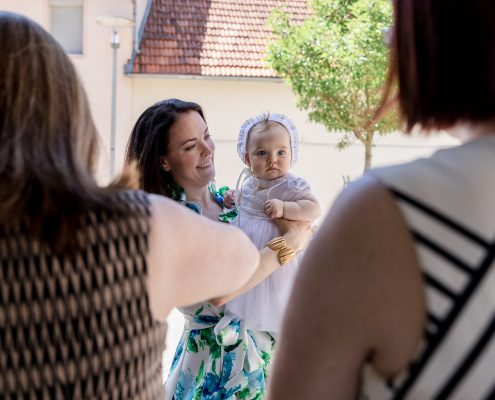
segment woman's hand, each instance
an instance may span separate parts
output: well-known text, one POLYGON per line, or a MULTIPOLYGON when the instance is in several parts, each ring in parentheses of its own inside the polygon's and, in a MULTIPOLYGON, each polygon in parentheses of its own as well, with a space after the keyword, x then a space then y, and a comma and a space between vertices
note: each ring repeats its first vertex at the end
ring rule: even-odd
POLYGON ((232 189, 230 189, 226 191, 223 198, 223 202, 224 206, 228 209, 231 209, 235 204, 235 191, 232 189))
POLYGON ((285 239, 288 247, 292 248, 296 252, 303 250, 307 245, 312 237, 314 232, 312 228, 311 223, 304 221, 293 221, 281 218, 274 220, 280 231, 280 232, 285 239))

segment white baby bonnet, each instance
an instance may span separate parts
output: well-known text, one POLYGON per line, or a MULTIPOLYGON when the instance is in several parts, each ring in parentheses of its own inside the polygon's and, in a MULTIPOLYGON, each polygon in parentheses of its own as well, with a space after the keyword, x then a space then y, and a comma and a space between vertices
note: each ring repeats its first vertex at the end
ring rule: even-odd
POLYGON ((282 114, 272 113, 264 114, 260 114, 245 121, 241 127, 238 138, 237 149, 239 156, 244 163, 246 163, 247 143, 249 132, 253 126, 260 122, 268 120, 277 122, 284 126, 288 132, 290 137, 291 149, 292 156, 291 161, 291 167, 297 163, 299 146, 297 129, 292 121, 286 116, 282 114))

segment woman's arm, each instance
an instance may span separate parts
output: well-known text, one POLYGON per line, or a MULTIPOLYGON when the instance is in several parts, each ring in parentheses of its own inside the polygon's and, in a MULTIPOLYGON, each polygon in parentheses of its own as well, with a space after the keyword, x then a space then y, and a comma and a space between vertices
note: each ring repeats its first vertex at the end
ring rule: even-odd
POLYGON ((290 220, 311 222, 316 220, 321 214, 321 209, 318 200, 308 191, 303 198, 296 201, 283 201, 276 199, 268 200, 265 204, 265 211, 268 217, 273 218, 282 218, 290 220))
MULTIPOLYGON (((225 295, 210 299, 209 302, 216 306, 220 306, 240 295, 255 287, 273 273, 277 268, 281 267, 276 252, 266 247, 259 251, 260 257, 260 262, 258 267, 255 272, 247 282, 239 289, 225 295)), ((296 251, 302 250, 306 245, 312 235, 311 227, 309 223, 283 220, 277 220, 276 222, 286 241, 287 246, 296 251)))
POLYGON ((373 178, 367 177, 349 186, 337 200, 305 254, 289 305, 281 334, 272 375, 272 382, 268 396, 270 400, 337 399, 341 400, 356 399, 361 368, 368 359, 380 374, 389 377, 401 371, 410 361, 422 334, 425 315, 422 282, 412 241, 401 214, 388 191, 373 178))
POLYGON ((188 305, 228 293, 241 287, 255 271, 259 261, 258 251, 245 234, 237 228, 216 222, 195 214, 188 209, 166 198, 150 194, 151 203, 151 224, 149 238, 149 253, 147 258, 149 294, 151 310, 156 318, 164 319, 173 307, 188 305))

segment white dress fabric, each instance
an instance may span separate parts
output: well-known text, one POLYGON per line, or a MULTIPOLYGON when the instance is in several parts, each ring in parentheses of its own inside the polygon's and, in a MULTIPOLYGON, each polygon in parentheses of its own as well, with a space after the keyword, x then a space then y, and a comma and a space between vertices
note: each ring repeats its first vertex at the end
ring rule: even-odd
POLYGON ((413 362, 400 376, 387 382, 382 379, 368 366, 363 376, 361 398, 373 400, 392 399, 422 400, 427 399, 444 399, 471 400, 495 398, 495 216, 495 196, 494 173, 495 169, 495 133, 456 147, 439 151, 429 158, 402 165, 372 170, 371 174, 379 179, 392 193, 411 232, 424 281, 427 304, 427 316, 424 336, 413 362))
MULTIPOLYGON (((231 223, 240 227, 249 237, 259 250, 264 248, 267 242, 275 237, 280 236, 280 232, 274 222, 265 215, 264 205, 267 200, 274 199, 285 201, 298 201, 305 197, 310 190, 309 184, 303 179, 289 173, 279 178, 272 180, 265 180, 252 176, 247 179, 242 187, 242 191, 239 209, 239 216, 231 223)), ((279 268, 266 279, 254 288, 226 304, 226 310, 236 315, 245 322, 247 329, 276 333, 280 331, 281 323, 298 269, 300 253, 291 262, 279 268)))

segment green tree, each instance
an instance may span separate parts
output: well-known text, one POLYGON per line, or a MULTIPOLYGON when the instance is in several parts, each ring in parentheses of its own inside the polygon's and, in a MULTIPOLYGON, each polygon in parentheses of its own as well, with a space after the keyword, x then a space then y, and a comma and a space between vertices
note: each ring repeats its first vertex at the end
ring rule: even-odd
POLYGON ((372 119, 380 102, 388 64, 388 49, 384 39, 384 33, 391 24, 392 16, 390 0, 311 0, 310 4, 314 15, 300 24, 291 24, 289 15, 281 10, 274 11, 268 22, 274 34, 274 40, 269 44, 267 60, 271 67, 288 82, 298 99, 298 107, 309 111, 309 120, 323 124, 329 131, 339 131, 338 149, 344 149, 356 138, 364 145, 365 151, 364 166, 365 170, 371 166, 373 141, 376 134, 386 134, 398 128, 398 116, 395 110, 376 121, 372 119))

